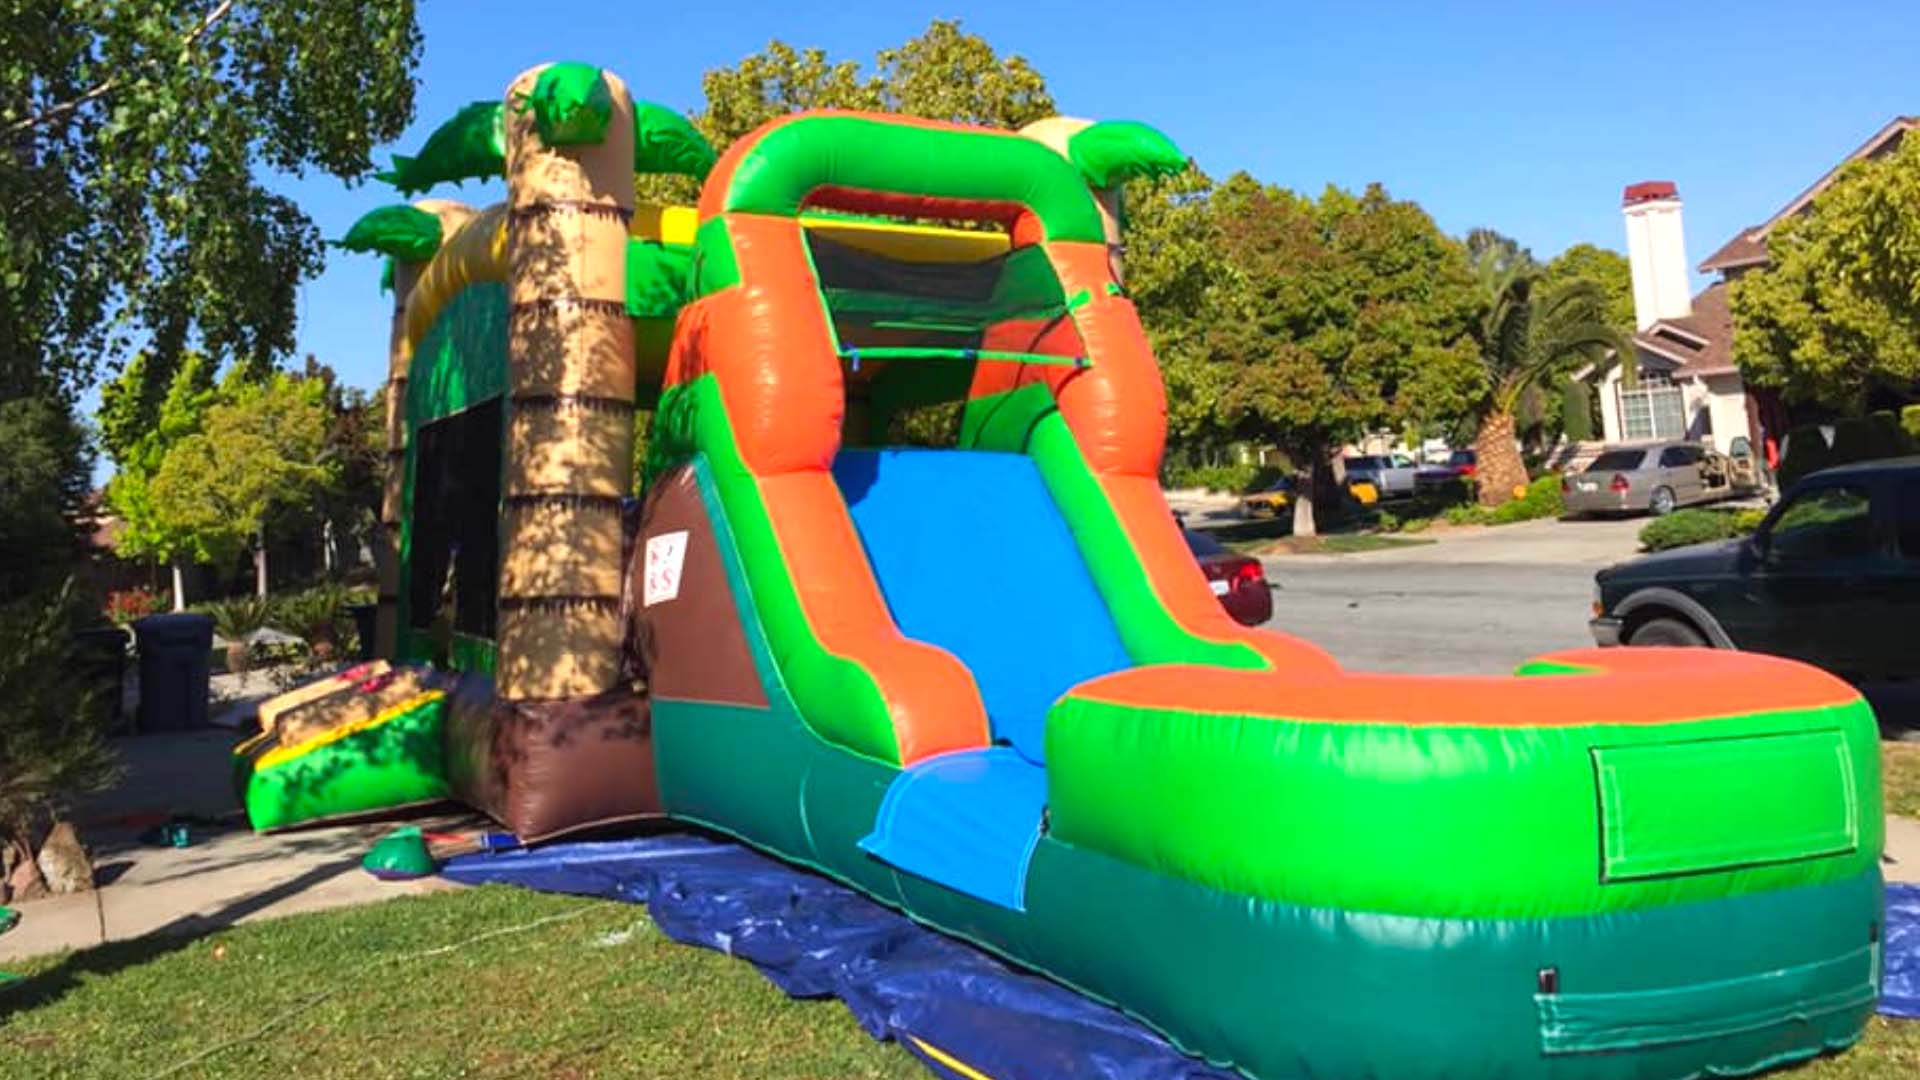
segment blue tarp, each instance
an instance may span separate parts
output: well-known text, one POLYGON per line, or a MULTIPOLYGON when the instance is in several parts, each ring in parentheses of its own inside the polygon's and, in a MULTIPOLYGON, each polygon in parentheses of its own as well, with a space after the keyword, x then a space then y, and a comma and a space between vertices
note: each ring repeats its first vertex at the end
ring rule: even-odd
POLYGON ((736 845, 682 833, 608 842, 561 844, 530 850, 463 856, 446 864, 445 877, 467 884, 499 882, 553 892, 600 896, 648 905, 653 922, 676 941, 717 949, 750 961, 772 982, 794 998, 839 997, 873 1038, 897 1040, 940 1076, 960 1080, 1057 1080, 1068 1076, 1106 1080, 1231 1080, 1231 1075, 1183 1055, 1140 1023, 1048 980, 1014 971, 978 949, 930 930, 842 885, 736 845))
MULTIPOLYGON (((1182 1055, 1154 1033, 1120 1013, 1037 976, 1021 974, 973 947, 931 931, 843 886, 736 845, 693 835, 671 834, 627 840, 569 844, 455 858, 443 870, 448 879, 470 884, 498 882, 547 891, 648 903, 652 919, 671 938, 745 958, 788 995, 805 998, 838 996, 874 1038, 898 1040, 940 1076, 955 1080, 1084 1077, 1100 1080, 1231 1080, 1230 1075, 1182 1055), (969 1072, 951 1067, 942 1057, 961 1063, 969 1072)), ((1894 884, 1887 886, 1882 1014, 1920 1019, 1920 886, 1894 884)))
POLYGON ((1920 1019, 1920 884, 1891 884, 1886 890, 1886 915, 1883 956, 1883 989, 1879 1012, 1889 1016, 1920 1019))

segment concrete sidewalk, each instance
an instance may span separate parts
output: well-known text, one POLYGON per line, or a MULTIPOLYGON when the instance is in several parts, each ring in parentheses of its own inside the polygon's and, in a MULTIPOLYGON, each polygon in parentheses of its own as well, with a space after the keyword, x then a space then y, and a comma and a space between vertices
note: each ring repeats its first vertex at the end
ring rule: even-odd
MULTIPOLYGON (((358 862, 373 842, 396 826, 394 822, 328 827, 272 836, 257 836, 247 827, 231 792, 229 751, 239 737, 230 731, 204 730, 115 740, 129 771, 121 786, 92 800, 76 815, 100 884, 96 892, 20 903, 21 925, 0 938, 0 962, 156 933, 192 936, 233 924, 449 887, 435 879, 384 884, 361 870, 358 862), (191 817, 192 844, 184 848, 160 847, 140 839, 156 822, 175 815, 191 817)), ((417 819, 424 828, 453 831, 480 827, 479 820, 468 814, 444 814, 417 819)))

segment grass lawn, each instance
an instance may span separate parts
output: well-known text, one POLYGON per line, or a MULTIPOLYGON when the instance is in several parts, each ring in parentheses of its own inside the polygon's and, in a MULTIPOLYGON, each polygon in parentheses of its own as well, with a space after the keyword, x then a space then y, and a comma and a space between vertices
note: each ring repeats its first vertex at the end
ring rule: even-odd
POLYGON ((926 1077, 926 1071, 904 1050, 870 1040, 838 1001, 792 1002, 743 961, 671 942, 655 929, 641 907, 487 886, 399 899, 383 904, 249 925, 195 940, 126 942, 12 966, 31 980, 0 990, 0 1068, 6 1077, 438 1077, 442 1076, 872 1078, 926 1077), (421 952, 472 942, 431 956, 421 952))
POLYGON ((1883 742, 1883 782, 1885 807, 1889 812, 1920 818, 1920 743, 1883 742))
MULTIPOLYGON (((199 939, 124 943, 24 963, 16 969, 30 980, 0 991, 0 1057, 6 1077, 190 1076, 195 1077, 505 1077, 922 1078, 928 1075, 903 1049, 869 1040, 838 1001, 790 1001, 743 961, 667 940, 636 906, 547 895, 497 886, 457 890, 237 928, 199 939)), ((1815 1080, 1907 1080, 1920 1075, 1920 1022, 1876 1020, 1857 1047, 1776 1075, 1815 1080)))

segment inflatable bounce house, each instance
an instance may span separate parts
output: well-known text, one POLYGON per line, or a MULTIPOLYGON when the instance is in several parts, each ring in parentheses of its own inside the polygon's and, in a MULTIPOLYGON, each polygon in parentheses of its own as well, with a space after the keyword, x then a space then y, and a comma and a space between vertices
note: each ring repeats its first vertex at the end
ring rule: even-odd
POLYGON ((1165 425, 1162 379, 1118 272, 1118 183, 1184 165, 1177 150, 1145 125, 1053 119, 1018 133, 879 115, 815 112, 774 120, 714 157, 688 124, 595 67, 564 63, 525 73, 500 102, 471 105, 390 175, 404 192, 467 177, 505 175, 507 201, 481 211, 433 198, 368 214, 348 242, 391 255, 394 296, 379 660, 270 709, 239 770, 256 827, 275 828, 451 796, 493 816, 528 842, 609 823, 666 817, 733 835, 1142 1018, 1191 1053, 1255 1076, 1686 1077, 1755 1071, 1853 1042, 1873 1010, 1879 981, 1882 828, 1875 719, 1852 688, 1807 666, 1759 656, 1691 650, 1589 650, 1539 657, 1506 678, 1360 674, 1303 641, 1236 625, 1219 607, 1184 545, 1157 483, 1165 425), (636 172, 702 176, 696 208, 636 205, 636 172), (902 445, 903 416, 943 402, 959 420, 944 446, 902 445), (636 478, 635 408, 654 414, 636 478))

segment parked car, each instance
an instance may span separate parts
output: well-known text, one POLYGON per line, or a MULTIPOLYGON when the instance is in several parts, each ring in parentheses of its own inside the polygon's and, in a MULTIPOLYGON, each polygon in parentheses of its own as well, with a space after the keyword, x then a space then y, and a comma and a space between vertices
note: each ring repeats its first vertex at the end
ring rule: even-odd
POLYGON ((1814 473, 1797 484, 1775 506, 1754 535, 1742 539, 1683 547, 1633 559, 1598 572, 1591 630, 1600 645, 1677 645, 1743 649, 1803 660, 1860 682, 1920 677, 1920 649, 1915 649, 1915 630, 1920 627, 1920 456, 1847 465, 1814 473))
POLYGON ((1292 504, 1294 484, 1290 477, 1282 477, 1260 491, 1243 496, 1238 503, 1242 517, 1276 517, 1292 504))
POLYGON ((1183 528, 1184 538, 1207 578, 1211 589, 1231 616, 1243 625, 1254 626, 1266 622, 1273 614, 1271 587, 1264 574, 1264 568, 1257 558, 1232 552, 1206 533, 1183 528))
POLYGON ((1382 499, 1415 494, 1418 468, 1411 458, 1401 454, 1388 455, 1366 455, 1348 456, 1343 459, 1347 483, 1365 482, 1372 484, 1382 499))
POLYGON ((1712 501, 1756 490, 1752 472, 1746 485, 1735 485, 1735 471, 1729 459, 1693 441, 1663 441, 1614 447, 1603 450, 1583 472, 1563 476, 1561 486, 1565 511, 1569 515, 1595 514, 1649 513, 1660 517, 1682 506, 1712 501))
POLYGON ((1477 468, 1477 452, 1471 449, 1455 449, 1441 462, 1419 468, 1415 476, 1416 490, 1427 491, 1442 488, 1459 479, 1475 475, 1477 468))

